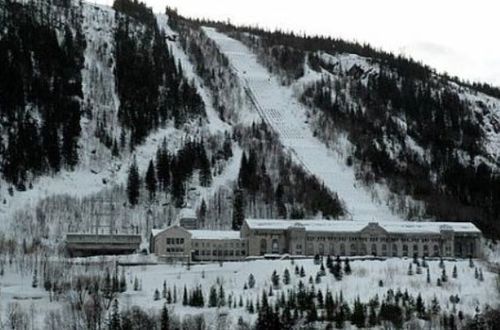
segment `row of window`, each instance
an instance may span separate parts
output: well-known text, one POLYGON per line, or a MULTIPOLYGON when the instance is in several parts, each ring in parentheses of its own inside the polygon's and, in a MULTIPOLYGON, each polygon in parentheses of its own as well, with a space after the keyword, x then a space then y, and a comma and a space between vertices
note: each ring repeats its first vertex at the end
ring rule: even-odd
POLYGON ((183 253, 184 251, 184 249, 183 248, 175 247, 167 247, 166 250, 167 253, 183 253))
POLYGON ((367 241, 376 242, 395 242, 399 241, 406 242, 439 242, 441 238, 426 238, 390 237, 369 237, 371 238, 363 237, 351 237, 329 236, 308 236, 306 241, 352 241, 369 242, 367 241))
POLYGON ((244 250, 195 250, 194 253, 195 256, 244 256, 246 255, 246 251, 244 250))
POLYGON ((169 245, 180 245, 184 244, 184 238, 166 238, 166 244, 169 245))
MULTIPOLYGON (((350 255, 365 255, 369 253, 375 255, 382 254, 380 255, 388 256, 388 244, 382 244, 379 252, 377 244, 372 244, 369 252, 366 244, 361 244, 358 250, 358 245, 354 243, 350 245, 350 255)), ((415 244, 411 246, 404 244, 402 246, 402 256, 409 256, 410 247, 412 247, 412 255, 422 255, 427 256, 431 255, 429 249, 429 245, 423 245, 421 250, 419 245, 415 244)), ((346 255, 346 246, 341 243, 339 251, 336 251, 334 245, 330 243, 330 249, 329 254, 334 255, 338 253, 342 255, 346 255)), ((324 243, 319 243, 316 253, 324 255, 326 253, 324 243)), ((399 248, 397 244, 392 244, 391 255, 394 256, 399 256, 399 248)), ((434 244, 432 247, 432 256, 439 256, 440 250, 438 245, 434 244)), ((451 253, 451 248, 446 244, 445 249, 446 256, 451 253)), ((309 243, 308 248, 309 252, 314 250, 314 246, 309 243)))
POLYGON ((200 243, 195 241, 193 245, 195 246, 193 247, 207 247, 209 248, 213 246, 214 247, 224 247, 226 248, 231 247, 229 248, 245 247, 245 243, 243 242, 223 242, 225 243, 216 242, 210 243, 212 242, 202 242, 200 243))

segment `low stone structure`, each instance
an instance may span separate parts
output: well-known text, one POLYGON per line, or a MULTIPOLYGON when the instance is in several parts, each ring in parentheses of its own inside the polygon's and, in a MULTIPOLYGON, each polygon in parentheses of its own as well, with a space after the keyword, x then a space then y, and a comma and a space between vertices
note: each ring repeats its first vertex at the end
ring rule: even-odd
POLYGON ((247 248, 245 240, 240 238, 240 232, 236 231, 204 230, 189 230, 177 225, 161 230, 153 230, 150 239, 150 252, 154 253, 163 260, 168 261, 231 261, 240 260, 247 256, 247 248))
POLYGON ((72 233, 68 233, 66 236, 66 248, 69 255, 73 257, 100 255, 110 255, 129 254, 138 250, 142 240, 141 235, 119 234, 94 234, 72 233))

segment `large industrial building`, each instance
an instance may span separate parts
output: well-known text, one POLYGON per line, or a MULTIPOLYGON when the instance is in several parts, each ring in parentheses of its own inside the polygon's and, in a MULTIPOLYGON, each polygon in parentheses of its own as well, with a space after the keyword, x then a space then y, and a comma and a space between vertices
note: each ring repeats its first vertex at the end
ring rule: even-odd
POLYGON ((151 251, 166 259, 180 259, 197 261, 240 260, 250 256, 280 255, 285 254, 300 256, 326 255, 357 256, 370 255, 388 257, 409 257, 418 256, 439 257, 480 257, 480 244, 481 232, 474 224, 466 222, 380 222, 311 220, 246 219, 239 233, 238 231, 188 230, 176 225, 163 230, 154 230, 151 237, 151 251))

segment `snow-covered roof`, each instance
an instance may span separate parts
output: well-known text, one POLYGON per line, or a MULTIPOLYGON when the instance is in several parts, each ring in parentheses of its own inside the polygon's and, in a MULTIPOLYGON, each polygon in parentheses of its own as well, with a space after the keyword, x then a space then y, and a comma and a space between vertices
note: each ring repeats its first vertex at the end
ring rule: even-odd
MULTIPOLYGON (((191 235, 191 239, 209 239, 213 240, 224 239, 240 239, 240 231, 222 230, 187 230, 191 235)), ((176 227, 183 228, 179 226, 175 225, 162 229, 152 229, 151 232, 152 236, 155 237, 166 230, 176 227)))
POLYGON ((195 210, 191 208, 184 208, 180 210, 178 215, 178 219, 189 218, 197 218, 197 216, 195 210))
POLYGON ((221 239, 240 239, 240 232, 238 231, 222 230, 189 230, 189 231, 192 235, 191 239, 210 239, 214 240, 221 239))
MULTIPOLYGON (((347 233, 354 232, 358 232, 375 222, 365 221, 346 221, 324 220, 288 220, 266 219, 247 219, 246 222, 250 229, 281 230, 285 230, 291 227, 296 226, 304 227, 306 231, 315 232, 343 232, 347 233)), ((434 234, 439 234, 444 229, 449 229, 457 232, 480 233, 480 230, 473 224, 469 222, 415 222, 403 221, 399 222, 392 221, 388 222, 375 223, 389 233, 411 233, 434 234)))
POLYGON ((151 231, 151 235, 154 237, 158 235, 160 233, 166 229, 152 229, 151 231))

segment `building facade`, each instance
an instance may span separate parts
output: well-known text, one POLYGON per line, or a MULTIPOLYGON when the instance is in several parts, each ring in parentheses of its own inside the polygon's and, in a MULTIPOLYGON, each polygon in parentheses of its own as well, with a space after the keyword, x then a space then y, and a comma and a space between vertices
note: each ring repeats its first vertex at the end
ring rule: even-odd
POLYGON ((81 257, 99 255, 112 255, 129 254, 139 250, 141 242, 141 235, 125 234, 100 234, 78 233, 67 233, 65 239, 67 254, 72 257, 81 257))
POLYGON ((389 257, 406 257, 421 256, 435 257, 439 256, 448 257, 479 257, 481 232, 472 223, 460 222, 385 222, 381 223, 371 222, 349 221, 305 220, 298 221, 292 220, 285 220, 247 219, 243 225, 241 231, 241 236, 248 241, 248 255, 253 256, 273 254, 308 255, 335 255, 346 256, 369 255, 389 257))
POLYGON ((194 230, 198 228, 198 219, 196 213, 193 209, 185 208, 179 212, 179 213, 177 217, 178 223, 180 226, 186 229, 190 230, 194 230))
POLYGON ((281 255, 286 254, 298 256, 330 255, 351 256, 416 257, 481 257, 480 241, 481 233, 472 223, 462 222, 385 222, 381 223, 356 221, 298 220, 246 219, 240 231, 189 230, 176 225, 163 230, 153 230, 150 242, 150 251, 167 260, 202 261, 237 261, 250 256, 281 255))
POLYGON ((166 261, 172 261, 176 260, 181 261, 233 261, 240 260, 247 257, 247 244, 245 240, 240 237, 240 232, 236 231, 204 230, 189 230, 177 225, 163 230, 153 230, 150 241, 150 251, 166 261))

